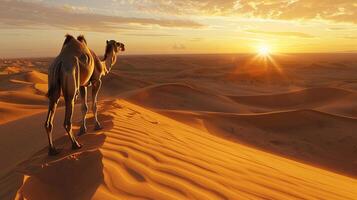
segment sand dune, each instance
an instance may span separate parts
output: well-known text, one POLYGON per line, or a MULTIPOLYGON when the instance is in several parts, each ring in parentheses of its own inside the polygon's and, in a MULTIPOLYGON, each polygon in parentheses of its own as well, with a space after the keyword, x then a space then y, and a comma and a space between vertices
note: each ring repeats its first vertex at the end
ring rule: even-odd
POLYGON ((8 74, 18 73, 21 72, 21 67, 15 66, 9 66, 2 70, 3 73, 8 74))
MULTIPOLYGON (((23 175, 16 172, 16 166, 25 160, 29 158, 38 151, 47 145, 47 139, 43 124, 48 110, 37 108, 36 110, 36 106, 31 106, 25 105, 19 109, 13 107, 15 106, 7 106, 10 108, 6 112, 6 121, 10 116, 10 122, 0 124, 1 139, 0 142, 0 157, 2 158, 2 162, 0 162, 0 199, 12 199, 18 189, 17 186, 23 182, 23 175), (15 115, 12 120, 10 113, 15 115)), ((54 121, 54 138, 58 138, 66 134, 62 126, 63 122, 64 111, 63 108, 58 108, 56 114, 54 121)), ((78 121, 80 113, 75 111, 74 121, 78 121)), ((68 142, 67 136, 65 140, 61 140, 57 142, 68 142)), ((93 125, 88 127, 93 129, 93 125)), ((75 125, 76 132, 78 128, 75 125)), ((77 105, 76 110, 79 110, 77 105)))
MULTIPOLYGON (((103 79, 103 85, 99 98, 99 117, 105 129, 94 133, 92 114, 89 114, 88 127, 89 133, 79 138, 84 147, 77 151, 70 150, 70 144, 62 125, 64 110, 60 105, 56 113, 54 134, 57 146, 64 149, 57 157, 47 157, 47 140, 43 125, 47 110, 47 101, 44 95, 47 90, 47 75, 41 72, 46 72, 51 59, 19 59, 5 60, 0 63, 0 182, 0 199, 196 199, 356 199, 357 195, 357 137, 355 133, 357 126, 357 88, 354 80, 357 71, 355 55, 305 55, 274 56, 281 70, 253 62, 254 58, 248 55, 183 55, 161 56, 122 56, 110 74, 103 79)), ((77 100, 74 119, 74 132, 78 133, 81 111, 77 100)))
POLYGON ((23 74, 23 78, 21 78, 25 81, 33 83, 39 83, 46 84, 47 82, 47 74, 42 73, 37 71, 29 71, 31 72, 27 72, 23 74))
MULTIPOLYGON (((12 180, 18 190, 16 197, 27 199, 134 199, 313 199, 322 197, 326 199, 353 199, 357 194, 357 184, 356 180, 302 164, 224 140, 124 101, 102 102, 102 117, 106 124, 106 129, 96 134, 89 134, 81 138, 81 142, 87 146, 83 149, 76 152, 66 150, 57 158, 48 158, 45 149, 37 153, 26 161, 15 168, 24 182, 12 180)), ((2 180, 11 182, 10 178, 2 180)), ((70 148, 66 143, 65 148, 70 148)), ((4 185, 3 181, 0 186, 4 185)))
POLYGON ((137 91, 128 98, 130 101, 138 103, 138 104, 153 108, 167 109, 182 110, 192 110, 211 111, 232 112, 239 111, 243 112, 247 112, 247 106, 241 106, 230 99, 224 96, 213 94, 197 88, 191 86, 187 84, 175 83, 171 83, 169 84, 161 84, 148 87, 137 91))
POLYGON ((20 72, 7 75, 0 75, 0 113, 3 113, 0 117, 0 124, 29 115, 36 113, 43 110, 47 104, 47 98, 45 97, 45 93, 47 90, 47 75, 36 71, 32 71, 28 72, 20 72))
POLYGON ((232 140, 255 147, 303 162, 322 167, 347 175, 357 177, 357 160, 355 155, 357 151, 357 137, 354 130, 357 130, 357 119, 333 115, 312 110, 299 110, 261 114, 251 114, 245 115, 224 113, 204 112, 190 112, 170 111, 162 110, 161 113, 178 120, 232 141, 232 140))
POLYGON ((318 107, 346 97, 350 95, 355 95, 357 100, 357 94, 351 91, 346 90, 337 88, 311 88, 307 89, 281 94, 266 95, 248 96, 231 96, 231 98, 240 103, 249 105, 254 106, 270 108, 274 108, 285 109, 291 108, 295 109, 301 107, 305 108, 312 107, 318 107))
POLYGON ((30 115, 37 113, 44 110, 47 105, 47 98, 45 97, 45 93, 47 90, 47 75, 36 71, 31 71, 29 72, 23 72, 15 73, 7 75, 0 75, 0 124, 1 124, 30 115))
POLYGON ((266 111, 276 111, 294 109, 314 109, 320 111, 338 115, 343 115, 349 117, 357 117, 357 93, 354 91, 341 88, 327 87, 320 87, 316 88, 312 88, 295 91, 286 93, 276 94, 263 95, 249 96, 228 96, 238 103, 252 107, 264 109, 266 111))
POLYGON ((43 95, 39 95, 23 92, 11 91, 7 91, 9 92, 0 92, 0 101, 5 102, 10 102, 10 103, 15 101, 18 104, 39 105, 37 104, 43 105, 47 103, 47 98, 43 95))
POLYGON ((42 73, 37 71, 28 71, 26 72, 21 72, 15 73, 8 75, 2 75, 1 79, 2 81, 17 82, 25 82, 34 84, 35 83, 43 83, 41 84, 47 83, 47 74, 42 73))
POLYGON ((27 92, 33 90, 35 85, 47 85, 47 75, 37 71, 31 71, 29 72, 23 72, 15 73, 8 75, 0 75, 0 91, 16 91, 27 92))
POLYGON ((145 87, 152 84, 151 82, 138 79, 138 78, 133 77, 124 75, 114 71, 107 76, 103 78, 103 82, 105 82, 105 86, 101 92, 104 96, 112 96, 112 97, 121 93, 145 87))
POLYGON ((14 120, 30 115, 40 112, 44 110, 44 107, 42 106, 31 105, 19 104, 8 103, 4 102, 0 102, 0 124, 2 124, 13 121, 14 120))

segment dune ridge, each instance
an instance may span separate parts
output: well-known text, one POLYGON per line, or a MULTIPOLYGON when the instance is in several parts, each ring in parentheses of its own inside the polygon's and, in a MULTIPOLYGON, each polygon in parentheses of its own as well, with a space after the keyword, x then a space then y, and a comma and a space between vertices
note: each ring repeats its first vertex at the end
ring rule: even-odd
POLYGON ((0 75, 0 124, 1 124, 33 114, 43 111, 46 107, 47 102, 47 98, 45 97, 45 93, 47 90, 47 75, 38 71, 34 70, 32 71, 25 71, 15 72, 8 75, 0 75))
POLYGON ((207 111, 234 112, 243 111, 248 112, 248 107, 235 102, 223 95, 214 94, 199 88, 197 88, 191 85, 182 83, 166 83, 162 84, 157 84, 134 91, 125 99, 127 99, 138 104, 153 108, 166 109, 175 109, 188 110, 207 111))
POLYGON ((357 160, 354 155, 357 151, 357 137, 354 132, 357 127, 357 119, 348 117, 330 114, 314 110, 303 109, 299 110, 284 111, 255 114, 245 114, 210 112, 202 112, 166 110, 156 110, 160 113, 210 133, 227 139, 232 141, 259 148, 265 151, 272 152, 296 160, 324 168, 354 177, 357 177, 357 160))
POLYGON ((45 93, 47 90, 47 75, 34 70, 25 72, 21 71, 19 72, 17 71, 13 73, 6 75, 0 75, 0 125, 26 116, 35 114, 45 110, 47 103, 47 98, 45 97, 45 93))
POLYGON ((234 100, 242 104, 247 104, 247 105, 263 107, 285 109, 289 108, 308 107, 317 107, 346 97, 347 96, 352 96, 352 95, 356 96, 356 93, 352 91, 344 89, 328 87, 322 87, 318 88, 310 88, 297 91, 293 91, 288 93, 268 95, 246 96, 229 96, 234 100))

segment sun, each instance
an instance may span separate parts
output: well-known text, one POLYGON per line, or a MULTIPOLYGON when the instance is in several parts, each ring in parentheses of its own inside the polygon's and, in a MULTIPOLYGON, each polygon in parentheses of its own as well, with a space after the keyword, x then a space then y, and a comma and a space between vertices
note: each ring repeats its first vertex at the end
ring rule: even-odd
POLYGON ((258 54, 262 56, 269 56, 271 52, 270 47, 267 45, 263 45, 259 46, 257 50, 258 50, 258 54))

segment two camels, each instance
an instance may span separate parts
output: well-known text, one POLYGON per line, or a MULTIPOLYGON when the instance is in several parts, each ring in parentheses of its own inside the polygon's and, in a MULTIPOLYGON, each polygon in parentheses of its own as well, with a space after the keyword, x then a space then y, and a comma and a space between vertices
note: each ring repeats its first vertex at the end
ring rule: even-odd
POLYGON ((86 124, 86 115, 88 110, 87 99, 87 86, 92 85, 93 104, 92 108, 95 120, 95 129, 99 130, 102 128, 97 118, 97 96, 102 83, 100 78, 108 73, 116 62, 117 52, 126 50, 123 44, 114 40, 107 41, 105 53, 103 61, 101 61, 95 53, 87 47, 87 43, 85 39, 82 35, 77 37, 77 39, 70 35, 67 34, 60 53, 50 66, 48 72, 48 91, 47 95, 49 100, 49 104, 47 118, 45 124, 45 128, 48 136, 49 148, 48 155, 56 155, 60 151, 56 149, 53 143, 52 135, 53 125, 53 120, 58 101, 62 92, 65 102, 65 112, 64 127, 72 143, 72 149, 79 149, 82 145, 77 141, 72 132, 72 118, 74 106, 74 102, 79 92, 82 100, 82 115, 83 113, 82 123, 79 134, 83 134, 87 131, 86 124))

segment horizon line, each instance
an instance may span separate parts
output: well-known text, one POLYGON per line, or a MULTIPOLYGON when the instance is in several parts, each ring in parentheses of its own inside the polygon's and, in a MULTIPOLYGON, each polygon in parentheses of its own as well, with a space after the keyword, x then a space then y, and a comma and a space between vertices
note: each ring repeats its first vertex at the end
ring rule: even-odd
MULTIPOLYGON (((255 55, 258 53, 248 52, 234 52, 230 53, 138 53, 122 54, 117 56, 177 56, 182 55, 180 56, 205 55, 255 55)), ((326 52, 291 52, 285 53, 279 52, 275 53, 271 53, 272 56, 287 55, 309 54, 356 54, 357 50, 355 51, 346 51, 326 52)), ((31 59, 29 58, 35 59, 54 58, 58 55, 54 55, 55 56, 33 56, 13 57, 0 57, 0 60, 13 59, 31 59)), ((103 55, 98 56, 102 58, 103 55)))

